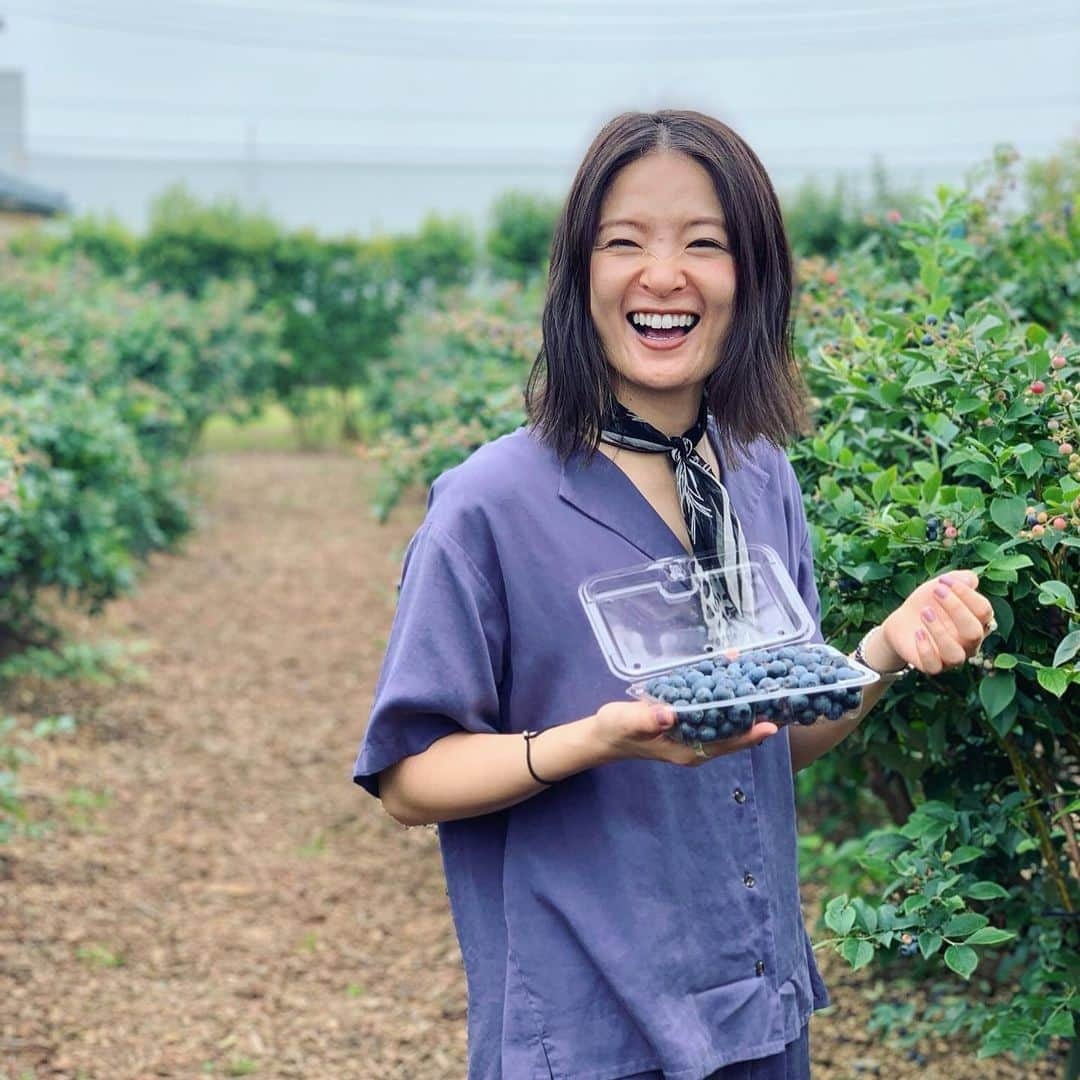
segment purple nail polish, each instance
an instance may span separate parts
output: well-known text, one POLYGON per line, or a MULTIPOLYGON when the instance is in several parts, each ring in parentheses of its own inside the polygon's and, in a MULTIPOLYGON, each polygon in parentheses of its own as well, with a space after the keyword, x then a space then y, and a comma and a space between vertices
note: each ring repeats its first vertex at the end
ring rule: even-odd
POLYGON ((922 613, 924 618, 927 622, 932 622, 936 620, 936 616, 934 612, 931 608, 925 608, 922 613))
POLYGON ((949 595, 949 590, 941 585, 936 585, 933 590, 935 595, 940 599, 942 599, 949 595))
POLYGON ((954 579, 947 575, 942 575, 939 579, 940 583, 945 586, 952 586, 954 579))

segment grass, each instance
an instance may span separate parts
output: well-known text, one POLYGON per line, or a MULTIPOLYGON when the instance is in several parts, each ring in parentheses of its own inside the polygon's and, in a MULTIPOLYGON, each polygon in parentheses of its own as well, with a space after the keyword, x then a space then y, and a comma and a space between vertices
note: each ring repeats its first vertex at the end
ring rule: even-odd
MULTIPOLYGON (((222 415, 212 417, 205 425, 200 442, 200 450, 205 452, 336 450, 346 445, 341 436, 342 418, 341 399, 335 391, 311 390, 308 397, 306 412, 301 422, 281 404, 275 403, 267 406, 258 417, 242 423, 222 415)), ((370 422, 365 413, 362 392, 353 389, 349 398, 349 409, 361 429, 370 422)))

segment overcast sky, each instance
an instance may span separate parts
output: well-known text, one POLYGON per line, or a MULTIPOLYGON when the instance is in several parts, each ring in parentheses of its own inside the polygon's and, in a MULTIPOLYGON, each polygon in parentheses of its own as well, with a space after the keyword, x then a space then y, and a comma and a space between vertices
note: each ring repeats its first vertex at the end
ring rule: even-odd
POLYGON ((656 2, 605 0, 367 2, 340 0, 1 0, 0 67, 22 69, 26 80, 26 141, 29 154, 401 162, 462 160, 529 165, 575 162, 600 124, 622 108, 695 107, 719 115, 743 134, 771 169, 864 167, 875 153, 898 168, 960 167, 987 155, 995 141, 1010 140, 1026 155, 1049 154, 1066 136, 1080 134, 1080 5, 1074 0, 775 0, 656 2))

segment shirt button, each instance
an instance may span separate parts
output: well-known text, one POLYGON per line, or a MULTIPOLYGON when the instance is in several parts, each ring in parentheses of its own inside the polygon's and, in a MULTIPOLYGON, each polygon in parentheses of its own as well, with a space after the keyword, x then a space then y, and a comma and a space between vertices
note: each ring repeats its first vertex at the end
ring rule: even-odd
POLYGON ((759 976, 763 975, 765 970, 765 966, 764 962, 759 960, 755 965, 755 974, 759 976))
POLYGON ((748 888, 753 888, 756 884, 754 876, 749 872, 744 873, 743 883, 748 888))
POLYGON ((745 802, 747 797, 744 791, 740 788, 736 788, 733 793, 733 800, 740 804, 745 802))

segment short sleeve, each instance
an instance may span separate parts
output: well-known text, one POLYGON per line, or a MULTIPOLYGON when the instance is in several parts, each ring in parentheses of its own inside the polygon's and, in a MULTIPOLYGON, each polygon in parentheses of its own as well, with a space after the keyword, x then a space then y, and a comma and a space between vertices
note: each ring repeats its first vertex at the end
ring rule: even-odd
POLYGON ((354 781, 378 797, 378 773, 401 759, 423 752, 441 737, 460 731, 496 733, 500 726, 499 686, 503 667, 507 625, 504 607, 463 546, 436 525, 424 524, 414 536, 406 552, 398 604, 371 711, 353 774, 354 781))
POLYGON ((791 547, 797 561, 793 571, 793 577, 800 595, 813 620, 815 628, 812 641, 825 643, 821 628, 821 605, 815 577, 813 551, 801 489, 793 467, 784 454, 784 475, 785 501, 788 520, 788 528, 791 547))

